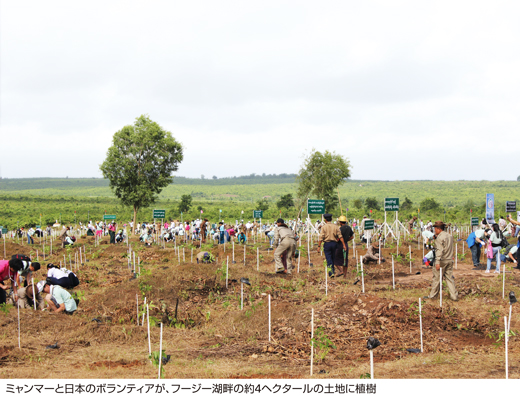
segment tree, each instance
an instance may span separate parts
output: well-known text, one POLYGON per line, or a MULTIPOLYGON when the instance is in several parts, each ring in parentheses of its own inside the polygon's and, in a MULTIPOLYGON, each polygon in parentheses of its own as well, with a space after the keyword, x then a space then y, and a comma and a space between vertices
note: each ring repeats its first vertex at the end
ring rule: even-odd
POLYGON ((218 177, 214 175, 212 178, 213 180, 217 180, 218 178, 218 177))
POLYGON ((267 211, 269 208, 269 203, 266 198, 257 201, 257 205, 256 210, 258 210, 267 211))
POLYGON ((517 181, 520 181, 520 174, 517 178, 517 181))
POLYGON ((434 198, 425 198, 420 204, 420 209, 422 212, 431 210, 435 211, 440 209, 440 204, 437 202, 436 202, 434 198))
POLYGON ((123 205, 133 207, 134 213, 133 227, 134 231, 137 223, 137 214, 140 208, 144 208, 153 204, 163 188, 172 183, 173 179, 172 173, 177 171, 179 163, 183 160, 183 149, 182 144, 175 140, 170 132, 165 130, 146 115, 140 115, 133 124, 125 126, 114 134, 112 146, 108 150, 106 159, 100 166, 103 176, 109 180, 109 184, 117 198, 121 200, 123 205))
POLYGON ((365 206, 367 210, 373 209, 375 210, 379 210, 380 206, 376 198, 371 197, 367 197, 365 201, 365 206))
POLYGON ((334 200, 336 188, 350 177, 350 164, 347 158, 333 152, 326 151, 322 153, 313 149, 309 156, 305 160, 296 178, 298 182, 298 198, 305 199, 312 195, 326 200, 326 210, 329 211, 335 207, 338 202, 337 198, 334 200))
POLYGON ((360 199, 355 199, 353 202, 353 206, 357 209, 361 209, 363 205, 363 201, 360 199))
POLYGON ((404 201, 400 206, 400 210, 408 210, 412 208, 413 202, 406 196, 404 201))
POLYGON ((179 204, 178 211, 182 213, 184 213, 188 212, 192 204, 192 196, 188 194, 186 195, 182 195, 181 197, 181 201, 179 204))
POLYGON ((280 209, 284 208, 288 209, 295 206, 292 194, 285 194, 287 195, 282 195, 276 205, 277 205, 277 208, 280 209))

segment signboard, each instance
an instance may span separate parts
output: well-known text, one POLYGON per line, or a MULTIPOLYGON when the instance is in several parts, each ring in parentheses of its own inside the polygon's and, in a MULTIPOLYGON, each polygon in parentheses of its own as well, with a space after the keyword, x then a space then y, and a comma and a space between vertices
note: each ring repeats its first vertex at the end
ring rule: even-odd
POLYGON ((261 210, 254 210, 253 213, 253 218, 263 218, 263 211, 261 210))
POLYGON ((165 210, 160 210, 154 209, 153 212, 153 218, 156 219, 165 219, 165 210))
POLYGON ((105 213, 104 218, 104 220, 116 220, 116 215, 106 215, 105 213))
POLYGON ((494 216, 494 194, 486 194, 486 219, 489 224, 493 224, 495 223, 494 216))
POLYGON ((517 221, 519 221, 520 223, 520 211, 517 211, 517 221))
POLYGON ((387 211, 399 211, 399 198, 385 198, 384 203, 384 210, 387 211))
POLYGON ((325 200, 322 200, 308 199, 307 210, 308 215, 312 214, 325 214, 325 200))
POLYGON ((6 228, 2 226, 0 226, 0 234, 5 235, 6 235, 8 231, 7 228, 6 228))
POLYGON ((516 212, 516 201, 506 201, 506 212, 516 212))
POLYGON ((471 224, 472 228, 474 226, 479 226, 479 218, 477 217, 472 217, 471 220, 471 224))
POLYGON ((365 220, 364 226, 364 230, 373 230, 374 228, 374 220, 365 220))

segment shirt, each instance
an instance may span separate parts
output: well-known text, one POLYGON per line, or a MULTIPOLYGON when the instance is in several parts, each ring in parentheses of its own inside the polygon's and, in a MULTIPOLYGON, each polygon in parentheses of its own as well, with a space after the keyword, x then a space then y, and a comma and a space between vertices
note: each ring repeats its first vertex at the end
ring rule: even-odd
POLYGON ((290 228, 281 226, 283 227, 276 227, 274 234, 274 246, 277 247, 279 243, 280 240, 284 240, 286 238, 292 238, 294 241, 294 234, 292 230, 290 228))
POLYGON ((327 224, 323 225, 320 231, 319 240, 325 242, 332 242, 332 241, 336 242, 343 235, 341 235, 339 227, 337 225, 330 223, 325 223, 327 224))
POLYGON ((72 312, 76 310, 77 308, 76 302, 72 298, 70 294, 66 290, 61 287, 57 285, 53 285, 51 292, 51 295, 55 298, 59 305, 64 304, 65 304, 65 310, 68 312, 72 312))
POLYGON ((15 273, 12 273, 9 267, 9 260, 0 260, 0 281, 6 280, 10 278, 13 280, 13 274, 15 273))
POLYGON ((435 244, 436 249, 436 259, 440 261, 453 260, 454 254, 454 241, 452 236, 443 230, 437 237, 435 244))
POLYGON ((426 230, 422 232, 422 236, 427 239, 432 239, 434 235, 435 234, 429 231, 426 230))
POLYGON ((60 279, 68 276, 63 271, 58 268, 51 268, 48 270, 47 277, 51 278, 60 279))
POLYGON ((342 235, 345 242, 346 245, 347 243, 353 235, 353 231, 352 231, 351 227, 345 224, 346 225, 341 226, 340 229, 341 235, 342 235))

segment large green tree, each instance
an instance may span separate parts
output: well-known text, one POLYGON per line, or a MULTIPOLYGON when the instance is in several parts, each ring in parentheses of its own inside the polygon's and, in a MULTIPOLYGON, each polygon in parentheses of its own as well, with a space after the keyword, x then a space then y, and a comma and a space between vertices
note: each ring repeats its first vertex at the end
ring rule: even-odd
POLYGON ((350 177, 350 163, 347 158, 333 152, 326 151, 322 153, 313 149, 309 156, 305 158, 304 162, 297 176, 298 188, 298 198, 304 200, 309 197, 313 196, 319 199, 325 199, 325 203, 326 211, 330 211, 336 207, 338 203, 336 192, 336 188, 350 177))
POLYGON ((140 115, 133 124, 125 126, 114 134, 112 146, 108 150, 106 159, 100 167, 104 177, 109 180, 109 184, 115 195, 124 205, 133 207, 134 213, 133 227, 135 228, 137 221, 137 214, 140 208, 148 207, 153 204, 163 188, 172 183, 173 179, 172 173, 178 169, 178 165, 183 159, 183 147, 174 137, 146 115, 140 115))
POLYGON ((295 206, 292 194, 285 194, 287 195, 282 195, 279 200, 276 204, 278 209, 280 209, 284 208, 288 209, 295 206))

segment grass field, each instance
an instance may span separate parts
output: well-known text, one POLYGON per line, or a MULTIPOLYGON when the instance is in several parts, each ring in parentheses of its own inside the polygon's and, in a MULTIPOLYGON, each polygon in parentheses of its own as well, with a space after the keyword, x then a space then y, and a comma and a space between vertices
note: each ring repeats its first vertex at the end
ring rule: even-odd
MULTIPOLYGON (((120 220, 129 221, 133 210, 121 206, 113 196, 106 180, 100 179, 2 179, 0 183, 0 225, 7 225, 12 228, 18 225, 40 224, 40 213, 43 225, 59 219, 69 223, 90 219, 101 220, 104 213, 116 214, 120 220)), ((369 211, 362 205, 366 198, 374 198, 382 204, 384 197, 399 197, 402 203, 407 196, 412 202, 411 208, 400 212, 400 218, 409 218, 416 213, 422 201, 433 197, 440 205, 439 209, 420 213, 425 218, 443 218, 446 209, 446 221, 469 223, 470 209, 473 216, 483 217, 485 193, 494 193, 496 202, 496 216, 504 215, 505 201, 520 201, 520 183, 515 181, 488 182, 484 181, 393 181, 348 181, 339 188, 344 213, 348 207, 348 218, 361 217, 369 211)), ((181 195, 192 194, 193 204, 189 212, 183 214, 184 219, 200 217, 200 209, 212 221, 217 221, 219 217, 230 222, 240 218, 252 219, 252 211, 257 208, 257 201, 265 197, 271 206, 264 214, 265 220, 273 220, 281 215, 275 204, 281 195, 292 193, 295 197, 297 188, 293 178, 283 177, 258 177, 247 179, 175 179, 175 183, 165 188, 154 207, 167 210, 167 218, 180 219, 180 213, 177 208, 181 195), (263 184, 249 184, 258 181, 267 181, 263 184)), ((282 211, 281 216, 296 217, 299 207, 282 211)), ((141 219, 151 220, 152 207, 141 210, 141 219)), ((384 215, 380 210, 374 210, 373 217, 381 220, 384 215)), ((341 210, 338 206, 333 214, 339 215, 341 210)))

